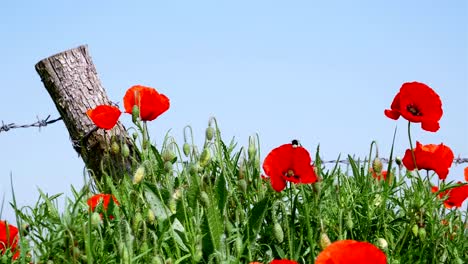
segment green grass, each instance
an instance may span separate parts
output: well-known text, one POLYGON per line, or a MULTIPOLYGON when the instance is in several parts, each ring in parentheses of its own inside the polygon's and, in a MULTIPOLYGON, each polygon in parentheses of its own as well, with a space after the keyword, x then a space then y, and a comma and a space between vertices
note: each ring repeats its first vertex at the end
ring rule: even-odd
MULTIPOLYGON (((134 165, 134 171, 144 167, 144 179, 135 185, 132 175, 117 177, 110 172, 100 183, 87 184, 80 189, 73 189, 73 197, 67 199, 64 210, 59 212, 57 202, 59 195, 49 196, 41 192, 36 205, 19 208, 14 204, 22 234, 20 263, 144 263, 248 263, 253 260, 267 263, 275 258, 295 259, 300 263, 312 263, 321 250, 320 239, 325 234, 332 240, 351 239, 369 242, 381 247, 390 263, 462 263, 468 259, 467 210, 445 210, 441 200, 430 191, 430 176, 422 178, 398 168, 394 161, 391 170, 394 176, 391 181, 378 181, 369 174, 370 164, 348 157, 349 165, 326 167, 321 163, 317 147, 314 160, 320 182, 306 185, 289 185, 280 193, 274 191, 268 182, 260 177, 262 173, 258 138, 251 137, 247 147, 239 147, 235 141, 227 142, 222 140, 218 128, 214 125, 212 139, 209 134, 204 145, 199 150, 188 137, 180 146, 168 135, 160 149, 147 143, 147 136, 140 145, 141 162, 134 165), (101 218, 88 210, 87 199, 98 192, 114 194, 121 206, 111 205, 101 218), (389 244, 383 248, 382 238, 389 244), (448 225, 441 224, 444 218, 448 225), (122 178, 118 183, 114 178, 122 178)), ((7 253, 0 258, 0 263, 10 263, 12 254, 7 253)))

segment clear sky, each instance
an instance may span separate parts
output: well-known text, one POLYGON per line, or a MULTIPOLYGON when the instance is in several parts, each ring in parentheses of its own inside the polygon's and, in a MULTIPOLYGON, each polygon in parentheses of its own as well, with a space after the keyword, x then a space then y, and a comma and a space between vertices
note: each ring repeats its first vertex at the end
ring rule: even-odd
MULTIPOLYGON (((235 137, 240 145, 247 146, 249 135, 260 134, 263 157, 273 148, 296 138, 313 154, 320 143, 323 160, 351 154, 362 157, 366 155, 372 140, 378 140, 381 156, 388 156, 394 128, 398 127, 395 151, 401 157, 408 146, 405 120, 392 121, 384 116, 383 111, 388 108, 403 82, 420 81, 429 85, 441 96, 444 113, 438 133, 423 132, 418 124, 413 127, 413 137, 425 144, 442 142, 451 147, 456 156, 468 157, 468 2, 427 0, 413 1, 159 1, 45 1, 5 1, 0 8, 1 61, 0 66, 0 119, 7 123, 30 123, 47 116, 58 117, 58 112, 33 67, 39 60, 65 50, 87 43, 102 82, 111 100, 121 103, 125 90, 136 83, 154 87, 171 99, 171 109, 150 125, 152 139, 160 145, 167 130, 181 143, 183 126, 193 126, 196 140, 201 144, 209 117, 216 116, 225 141, 235 137)), ((6 197, 2 218, 14 221, 11 208, 10 173, 13 178, 16 196, 20 205, 33 205, 38 197, 37 187, 50 194, 63 193, 70 196, 70 185, 82 186, 84 164, 72 148, 67 130, 62 122, 43 128, 17 129, 0 133, 0 196, 6 197)), ((461 180, 463 165, 452 168, 447 180, 461 180)), ((124 116, 124 124, 130 125, 130 117, 124 116)))

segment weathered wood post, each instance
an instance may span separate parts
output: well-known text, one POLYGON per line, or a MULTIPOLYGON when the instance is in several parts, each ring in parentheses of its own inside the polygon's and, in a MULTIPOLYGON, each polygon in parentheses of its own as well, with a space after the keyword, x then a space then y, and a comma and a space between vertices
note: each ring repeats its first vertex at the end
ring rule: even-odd
POLYGON ((112 130, 105 132, 101 129, 93 131, 95 125, 86 114, 87 110, 101 104, 111 104, 97 75, 96 69, 89 54, 87 46, 83 45, 57 54, 42 60, 35 65, 36 71, 40 76, 45 87, 49 93, 68 130, 74 148, 83 159, 87 168, 96 181, 100 181, 104 172, 122 178, 125 172, 130 172, 132 166, 131 155, 125 159, 120 153, 115 154, 110 151, 111 137, 120 144, 127 144, 132 155, 135 149, 123 125, 119 122, 112 130))

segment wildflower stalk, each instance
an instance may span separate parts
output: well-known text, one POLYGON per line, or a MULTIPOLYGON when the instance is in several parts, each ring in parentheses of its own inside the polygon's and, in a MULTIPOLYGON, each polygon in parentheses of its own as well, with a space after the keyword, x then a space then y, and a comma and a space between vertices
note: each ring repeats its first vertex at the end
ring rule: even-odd
POLYGON ((408 135, 410 147, 412 157, 415 169, 417 174, 420 179, 421 177, 419 173, 419 170, 417 166, 416 159, 413 146, 411 135, 411 123, 412 122, 408 121, 408 135))

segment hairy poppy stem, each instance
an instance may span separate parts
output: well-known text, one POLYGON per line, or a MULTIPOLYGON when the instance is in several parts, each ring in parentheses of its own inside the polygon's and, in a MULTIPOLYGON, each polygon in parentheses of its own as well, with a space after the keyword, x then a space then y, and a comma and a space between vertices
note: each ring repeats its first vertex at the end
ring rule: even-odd
POLYGON ((411 135, 411 123, 409 120, 408 125, 408 135, 410 147, 412 157, 415 169, 417 174, 420 179, 421 177, 419 173, 419 170, 417 166, 416 159, 412 142, 411 135))

